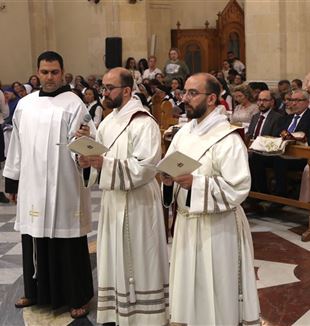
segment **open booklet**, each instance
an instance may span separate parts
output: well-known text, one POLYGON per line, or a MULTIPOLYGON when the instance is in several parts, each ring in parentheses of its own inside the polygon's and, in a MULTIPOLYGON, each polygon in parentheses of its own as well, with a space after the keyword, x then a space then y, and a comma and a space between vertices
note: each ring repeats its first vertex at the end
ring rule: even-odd
POLYGON ((161 172, 163 172, 173 177, 181 176, 182 175, 191 173, 201 166, 201 163, 182 153, 178 151, 176 151, 164 157, 158 164, 157 163, 156 169, 161 172))
POLYGON ((69 145, 68 143, 68 148, 74 153, 86 156, 93 155, 100 155, 108 151, 108 148, 91 138, 86 136, 81 136, 83 137, 78 138, 70 143, 69 145))

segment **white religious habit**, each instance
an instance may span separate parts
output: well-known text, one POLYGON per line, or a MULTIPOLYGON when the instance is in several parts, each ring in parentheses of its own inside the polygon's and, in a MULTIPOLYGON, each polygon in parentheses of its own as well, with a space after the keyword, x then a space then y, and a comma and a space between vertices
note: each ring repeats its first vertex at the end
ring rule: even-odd
MULTIPOLYGON (((79 129, 84 117, 88 112, 84 105, 73 92, 65 92, 53 97, 39 96, 39 92, 33 92, 19 101, 13 117, 13 130, 3 175, 7 178, 19 181, 19 190, 16 216, 15 229, 23 234, 27 234, 37 238, 71 238, 84 236, 91 231, 91 206, 89 189, 84 186, 82 174, 75 161, 75 156, 68 149, 66 144, 74 139, 75 132, 79 129)), ((91 133, 95 134, 95 126, 90 122, 91 133)))
MULTIPOLYGON (((131 99, 122 109, 116 109, 103 120, 97 132, 97 140, 110 149, 105 155, 101 172, 99 187, 102 191, 101 211, 98 228, 97 249, 98 271, 98 312, 97 317, 98 323, 114 322, 118 325, 147 326, 166 325, 168 321, 168 261, 163 214, 159 185, 155 178, 156 173, 155 166, 161 158, 161 138, 158 126, 147 110, 145 110, 139 100, 131 99)), ((90 184, 94 176, 94 169, 92 169, 90 184)))
POLYGON ((189 326, 208 325, 260 325, 260 313, 253 262, 253 252, 251 235, 246 217, 240 205, 246 198, 250 189, 250 174, 248 164, 247 150, 235 127, 231 126, 218 107, 200 123, 195 119, 183 126, 175 136, 166 155, 178 150, 203 164, 193 173, 193 180, 191 191, 181 188, 175 183, 173 187, 173 196, 165 199, 165 203, 169 205, 176 197, 178 209, 173 241, 170 270, 170 298, 171 322, 189 326))

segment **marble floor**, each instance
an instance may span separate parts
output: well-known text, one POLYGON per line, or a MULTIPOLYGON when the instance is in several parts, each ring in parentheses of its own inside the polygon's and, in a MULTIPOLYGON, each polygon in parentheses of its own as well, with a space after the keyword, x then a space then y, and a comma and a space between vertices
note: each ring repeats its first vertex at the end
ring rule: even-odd
MULTIPOLYGON (((300 236, 307 226, 308 214, 304 211, 286 207, 276 212, 271 212, 267 210, 262 213, 252 212, 247 214, 251 227, 254 242, 256 275, 262 313, 263 326, 310 326, 310 242, 302 242, 300 236)), ((15 206, 6 204, 0 205, 0 326, 14 326, 25 325, 30 326, 61 325, 97 325, 96 320, 96 297, 91 301, 91 313, 85 318, 78 320, 73 320, 65 309, 51 312, 48 307, 31 307, 21 310, 14 308, 14 303, 23 293, 22 265, 21 254, 20 235, 13 230, 15 211, 15 206)), ((100 193, 97 189, 92 194, 93 222, 93 230, 97 228, 100 205, 100 193)), ((96 230, 89 235, 89 242, 95 288, 97 283, 95 249, 96 230)))

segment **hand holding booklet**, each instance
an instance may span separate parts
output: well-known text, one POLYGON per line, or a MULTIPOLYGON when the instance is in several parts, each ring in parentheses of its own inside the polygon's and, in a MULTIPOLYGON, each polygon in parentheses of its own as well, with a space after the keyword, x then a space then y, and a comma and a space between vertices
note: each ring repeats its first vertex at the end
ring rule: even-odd
POLYGON ((178 151, 177 151, 170 154, 165 157, 157 164, 156 168, 160 171, 165 173, 173 177, 177 177, 183 175, 192 173, 194 171, 201 166, 201 163, 182 153, 178 151))
POLYGON ((81 136, 83 137, 78 138, 69 144, 67 145, 70 150, 75 153, 78 154, 85 156, 96 155, 100 155, 108 151, 109 150, 105 146, 91 138, 86 136, 81 136))

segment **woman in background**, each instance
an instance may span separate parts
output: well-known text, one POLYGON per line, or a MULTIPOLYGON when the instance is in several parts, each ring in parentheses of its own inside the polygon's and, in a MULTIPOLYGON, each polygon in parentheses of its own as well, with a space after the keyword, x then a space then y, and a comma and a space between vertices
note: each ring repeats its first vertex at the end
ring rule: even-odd
POLYGON ((96 127, 97 129, 102 119, 102 115, 103 109, 100 103, 100 99, 97 90, 93 88, 87 87, 85 90, 83 99, 86 106, 93 120, 96 127))
POLYGON ((37 90, 40 90, 41 86, 39 78, 38 79, 37 75, 32 75, 29 77, 28 84, 32 87, 32 91, 30 92, 33 92, 37 90))
POLYGON ((257 105, 253 101, 252 93, 250 87, 247 85, 241 85, 236 87, 233 94, 235 102, 238 103, 234 110, 231 119, 231 123, 241 125, 245 128, 245 132, 247 132, 248 127, 250 123, 252 117, 255 113, 259 112, 257 105))
POLYGON ((137 70, 136 62, 134 58, 129 56, 126 62, 125 68, 131 73, 134 80, 134 85, 133 89, 136 90, 137 90, 137 86, 142 82, 142 78, 141 74, 139 70, 137 70))
POLYGON ((148 62, 145 58, 141 58, 138 62, 138 69, 141 75, 142 77, 144 73, 144 71, 148 69, 148 62))

